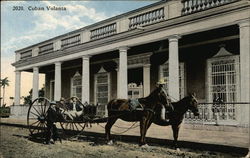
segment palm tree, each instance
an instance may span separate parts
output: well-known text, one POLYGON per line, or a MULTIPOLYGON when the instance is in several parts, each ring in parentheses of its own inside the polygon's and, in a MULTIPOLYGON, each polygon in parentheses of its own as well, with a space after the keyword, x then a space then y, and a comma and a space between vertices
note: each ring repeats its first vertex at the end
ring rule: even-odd
POLYGON ((9 82, 11 82, 7 79, 9 78, 7 77, 3 79, 0 79, 0 87, 3 87, 3 107, 4 105, 5 91, 5 87, 8 86, 9 86, 9 82))

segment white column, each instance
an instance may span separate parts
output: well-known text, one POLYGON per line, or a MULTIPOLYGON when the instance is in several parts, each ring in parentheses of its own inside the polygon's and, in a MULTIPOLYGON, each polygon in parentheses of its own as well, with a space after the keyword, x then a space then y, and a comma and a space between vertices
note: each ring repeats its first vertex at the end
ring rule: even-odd
POLYGON ((150 93, 150 64, 146 64, 148 65, 144 65, 143 68, 143 89, 144 97, 148 96, 150 93))
POLYGON ((59 101, 61 97, 61 62, 56 62, 55 65, 55 80, 54 87, 55 85, 54 90, 54 99, 55 101, 59 101))
MULTIPOLYGON (((241 98, 241 102, 250 102, 250 19, 247 19, 239 22, 240 36, 240 79, 241 87, 240 92, 241 98)), ((249 150, 248 157, 250 157, 250 112, 249 104, 241 107, 241 123, 244 124, 248 123, 249 129, 249 150)))
POLYGON ((240 76, 241 82, 241 101, 244 102, 249 102, 250 98, 250 20, 245 20, 247 21, 242 21, 239 23, 240 33, 240 70, 241 78, 240 76))
POLYGON ((168 92, 170 96, 177 100, 179 100, 180 97, 179 96, 179 61, 178 44, 178 39, 181 37, 177 35, 175 35, 168 37, 169 41, 169 83, 167 83, 169 86, 168 92))
POLYGON ((14 105, 20 105, 20 94, 21 80, 21 71, 15 71, 15 92, 14 105))
POLYGON ((128 97, 128 89, 127 87, 128 83, 127 76, 128 78, 127 73, 128 75, 127 70, 127 53, 128 47, 120 47, 119 50, 119 64, 118 81, 118 90, 117 92, 118 98, 127 99, 128 97))
POLYGON ((33 82, 32 97, 32 101, 33 101, 38 98, 39 84, 39 68, 37 67, 33 67, 33 82))
POLYGON ((89 60, 90 56, 83 56, 82 59, 82 103, 86 103, 85 102, 89 103, 90 101, 90 68, 89 64, 90 66, 89 60))
MULTIPOLYGON (((241 97, 240 101, 243 102, 249 102, 250 100, 250 23, 249 19, 247 20, 241 21, 239 22, 240 36, 240 88, 240 97, 241 97)), ((240 109, 241 113, 240 112, 241 120, 241 124, 245 124, 248 123, 249 114, 249 105, 241 105, 240 109)))

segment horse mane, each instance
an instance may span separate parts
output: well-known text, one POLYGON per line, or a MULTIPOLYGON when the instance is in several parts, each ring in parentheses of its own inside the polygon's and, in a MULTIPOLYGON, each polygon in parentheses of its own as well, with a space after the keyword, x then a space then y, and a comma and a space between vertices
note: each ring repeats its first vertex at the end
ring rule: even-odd
POLYGON ((137 99, 141 102, 147 102, 148 103, 154 99, 155 95, 157 95, 158 91, 159 91, 159 87, 158 87, 152 91, 147 97, 137 99))
POLYGON ((191 97, 190 96, 186 96, 180 100, 176 102, 172 102, 173 108, 174 108, 174 112, 177 112, 178 111, 182 113, 183 111, 184 113, 187 107, 187 102, 186 104, 187 100, 191 97))

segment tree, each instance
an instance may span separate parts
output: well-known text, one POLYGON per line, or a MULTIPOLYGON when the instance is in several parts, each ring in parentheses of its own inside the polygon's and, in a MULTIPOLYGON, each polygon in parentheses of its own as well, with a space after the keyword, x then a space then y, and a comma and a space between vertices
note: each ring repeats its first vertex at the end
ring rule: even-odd
POLYGON ((3 79, 0 79, 0 87, 3 87, 3 106, 5 106, 4 100, 5 96, 5 87, 8 86, 9 86, 9 82, 11 82, 7 79, 9 78, 7 77, 3 79))
MULTIPOLYGON (((33 91, 32 88, 29 92, 29 95, 25 97, 24 98, 24 105, 31 104, 32 102, 32 95, 33 91)), ((44 97, 45 92, 44 89, 44 84, 43 86, 39 91, 38 93, 39 97, 44 97)))

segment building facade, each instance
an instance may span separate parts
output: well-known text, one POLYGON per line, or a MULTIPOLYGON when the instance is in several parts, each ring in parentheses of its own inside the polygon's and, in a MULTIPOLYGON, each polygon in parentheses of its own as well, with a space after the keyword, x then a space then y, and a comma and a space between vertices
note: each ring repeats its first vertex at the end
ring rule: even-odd
MULTIPOLYGON (((131 98, 146 97, 155 87, 155 83, 163 77, 167 82, 165 86, 173 101, 178 100, 191 92, 195 92, 199 102, 212 102, 219 97, 225 102, 250 102, 250 0, 165 0, 122 14, 74 31, 16 51, 16 62, 12 64, 16 67, 15 100, 15 105, 20 104, 20 87, 21 71, 33 72, 33 99, 37 98, 38 92, 39 73, 45 74, 45 87, 46 97, 52 100, 58 100, 62 97, 66 98, 77 96, 84 102, 103 105, 103 110, 109 100, 117 98, 131 98)), ((249 116, 249 105, 242 105, 232 104, 225 107, 219 118, 221 124, 234 125, 243 125, 248 124, 249 116)), ((207 109, 202 119, 212 119, 214 115, 209 104, 202 107, 207 109)))

